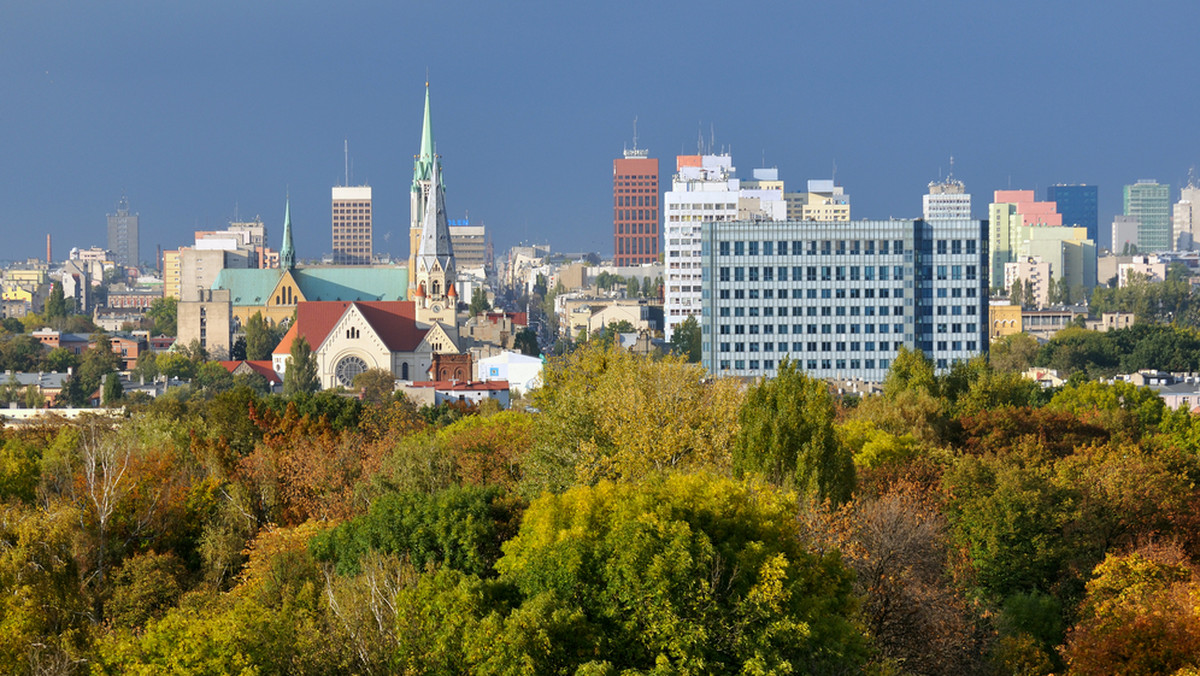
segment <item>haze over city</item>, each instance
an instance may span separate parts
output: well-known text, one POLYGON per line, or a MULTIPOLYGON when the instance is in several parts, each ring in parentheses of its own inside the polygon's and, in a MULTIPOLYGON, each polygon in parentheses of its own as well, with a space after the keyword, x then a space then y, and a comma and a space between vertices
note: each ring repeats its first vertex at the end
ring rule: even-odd
POLYGON ((662 181, 668 186, 677 153, 729 150, 742 178, 757 166, 776 166, 789 185, 832 174, 854 199, 855 218, 917 217, 925 185, 951 168, 974 195, 975 217, 984 217, 992 189, 1043 189, 1054 182, 1100 185, 1100 228, 1121 210, 1120 186, 1150 177, 1177 188, 1200 156, 1193 63, 1178 56, 1192 40, 1200 9, 1195 3, 948 3, 628 3, 233 3, 178 4, 14 2, 0 13, 0 68, 5 86, 0 152, 7 207, 0 218, 9 260, 44 254, 46 232, 61 246, 105 245, 105 220, 124 192, 143 223, 141 258, 189 242, 190 231, 260 214, 277 239, 288 193, 299 256, 313 259, 329 251, 329 187, 345 181, 343 143, 349 142, 350 183, 375 187, 375 249, 402 259, 407 253, 408 196, 426 78, 431 84, 438 150, 444 160, 449 216, 485 223, 498 250, 521 241, 549 241, 558 250, 612 253, 611 161, 632 143, 636 116, 639 145, 661 160, 662 181))

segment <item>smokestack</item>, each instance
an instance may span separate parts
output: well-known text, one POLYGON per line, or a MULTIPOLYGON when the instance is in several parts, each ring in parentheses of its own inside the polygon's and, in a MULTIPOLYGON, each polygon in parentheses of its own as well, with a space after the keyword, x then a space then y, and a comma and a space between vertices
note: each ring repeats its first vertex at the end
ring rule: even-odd
POLYGON ((51 234, 47 232, 46 239, 46 261, 48 265, 52 264, 51 236, 51 234))

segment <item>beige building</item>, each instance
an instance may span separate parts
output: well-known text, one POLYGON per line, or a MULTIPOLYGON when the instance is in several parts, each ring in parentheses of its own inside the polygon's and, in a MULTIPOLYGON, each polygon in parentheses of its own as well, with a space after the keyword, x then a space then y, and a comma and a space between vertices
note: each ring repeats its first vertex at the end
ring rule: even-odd
POLYGON ((787 205, 787 220, 828 221, 850 221, 850 196, 846 195, 842 186, 835 186, 833 180, 809 180, 806 192, 785 193, 783 197, 787 205))
POLYGON ((1053 271, 1050 263, 1043 261, 1039 258, 1028 258, 1022 261, 1005 263, 1004 290, 1011 290, 1015 282, 1020 282, 1022 290, 1022 300, 1024 300, 1024 290, 1028 285, 1032 285, 1034 303, 1037 308, 1046 307, 1049 303, 1050 286, 1053 282, 1053 271))
POLYGON ((460 270, 481 269, 485 267, 487 256, 486 227, 482 225, 471 225, 464 222, 457 224, 452 220, 449 228, 452 245, 457 265, 460 270))
POLYGON ((164 290, 164 297, 179 299, 181 296, 181 269, 180 254, 179 250, 168 250, 163 252, 162 259, 164 290))
POLYGON ((1131 275, 1140 277, 1151 282, 1161 282, 1166 280, 1167 263, 1155 255, 1139 255, 1130 257, 1130 262, 1117 264, 1119 287, 1125 287, 1130 283, 1131 275))
POLYGON ((197 289, 186 292, 177 307, 178 344, 186 347, 196 340, 208 352, 209 358, 219 360, 228 358, 230 352, 233 323, 230 301, 230 291, 222 289, 197 289))
POLYGON ((989 316, 990 330, 989 334, 992 340, 1022 332, 1022 309, 1020 305, 1014 304, 1007 300, 992 300, 989 305, 989 316))
POLYGON ((372 230, 372 190, 370 186, 358 186, 350 187, 341 186, 332 188, 332 242, 333 264, 338 265, 371 265, 373 253, 372 230))

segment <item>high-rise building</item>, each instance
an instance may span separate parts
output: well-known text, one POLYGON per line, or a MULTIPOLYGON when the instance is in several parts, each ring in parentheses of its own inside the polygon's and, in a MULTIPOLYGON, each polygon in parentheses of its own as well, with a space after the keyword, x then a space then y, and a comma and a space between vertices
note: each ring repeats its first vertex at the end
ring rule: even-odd
POLYGON ((989 252, 989 271, 993 286, 999 287, 1005 278, 1005 265, 1037 257, 1050 265, 1051 282, 1057 283, 1064 278, 1072 291, 1095 287, 1097 263, 1095 242, 1087 237, 1086 228, 1065 226, 1054 202, 1037 202, 1033 190, 1001 190, 994 193, 994 202, 989 205, 989 228, 991 232, 989 252))
POLYGON ((1057 211, 1062 217, 1062 225, 1084 227, 1087 231, 1087 238, 1100 245, 1098 222, 1098 187, 1090 185, 1075 185, 1057 184, 1046 187, 1046 200, 1056 204, 1057 211))
POLYGON ((1137 245, 1138 221, 1135 216, 1115 215, 1111 227, 1111 252, 1115 255, 1129 255, 1136 251, 1137 245))
POLYGON ((676 326, 691 316, 699 315, 701 307, 701 223, 745 220, 758 222, 785 219, 787 211, 781 188, 742 190, 729 154, 677 156, 677 173, 673 176, 672 189, 663 195, 665 241, 664 246, 664 321, 666 338, 670 339, 676 326))
POLYGON ((481 224, 471 224, 468 218, 462 219, 452 219, 448 221, 451 240, 457 266, 460 270, 475 269, 484 269, 487 263, 487 248, 486 227, 481 224))
POLYGON ((410 281, 409 300, 416 302, 416 319, 422 323, 440 322, 455 327, 458 297, 456 286, 456 264, 446 211, 440 159, 435 153, 431 121, 429 87, 426 83, 424 115, 420 150, 415 160, 410 205, 410 255, 408 273, 410 281))
POLYGON ((371 186, 340 186, 332 188, 332 241, 333 261, 334 265, 371 265, 373 253, 372 238, 372 195, 371 186))
POLYGON ((1194 175, 1189 175, 1188 185, 1181 189, 1180 199, 1173 207, 1173 238, 1174 248, 1178 250, 1193 250, 1200 249, 1200 189, 1194 175))
POLYGON ((990 278, 996 286, 1004 279, 1004 264, 1020 260, 1021 228, 1030 226, 1045 227, 1062 225, 1062 218, 1053 202, 1037 202, 1033 190, 999 190, 994 192, 993 202, 989 206, 990 241, 989 252, 989 264, 990 278))
POLYGON ((631 266, 657 262, 660 249, 659 192, 659 159, 648 157, 648 150, 638 148, 635 135, 634 148, 624 150, 623 158, 613 160, 613 211, 614 264, 619 267, 631 266))
POLYGON ((923 216, 925 220, 938 219, 971 219, 971 195, 966 193, 963 182, 953 178, 952 173, 944 180, 928 183, 929 192, 923 196, 923 216))
POLYGON ((1153 180, 1143 179, 1132 185, 1124 185, 1124 214, 1138 219, 1138 251, 1142 253, 1171 250, 1173 246, 1173 230, 1170 199, 1170 185, 1160 184, 1153 180))
POLYGON ((836 222, 794 221, 705 221, 702 226, 703 255, 702 363, 711 373, 724 376, 774 376, 781 360, 788 357, 813 377, 882 381, 900 346, 924 351, 941 371, 981 353, 987 346, 986 224, 977 220, 891 220, 836 222))
POLYGON ((113 254, 113 260, 119 266, 131 267, 139 265, 139 215, 135 213, 130 214, 128 199, 124 194, 118 204, 116 214, 107 214, 108 232, 108 248, 113 254))

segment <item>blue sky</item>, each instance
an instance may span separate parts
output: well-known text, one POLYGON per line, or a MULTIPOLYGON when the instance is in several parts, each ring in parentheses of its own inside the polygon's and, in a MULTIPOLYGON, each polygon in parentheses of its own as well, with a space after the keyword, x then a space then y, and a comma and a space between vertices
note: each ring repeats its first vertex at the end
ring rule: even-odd
POLYGON ((12 1, 0 8, 0 180, 6 205, 0 216, 6 243, 0 259, 44 254, 45 233, 53 232, 59 258, 69 246, 105 245, 105 217, 125 191, 142 220, 142 259, 190 241, 190 231, 260 214, 278 239, 285 195, 290 192, 299 256, 316 257, 329 250, 329 188, 343 180, 343 140, 349 140, 353 183, 369 182, 375 190, 375 248, 405 256, 412 157, 418 148, 425 72, 432 82, 435 137, 444 163, 449 214, 486 223, 499 250, 520 241, 548 241, 557 249, 611 252, 611 162, 632 139, 632 119, 638 116, 639 144, 658 157, 667 183, 677 154, 696 151, 698 131, 731 154, 743 178, 764 161, 792 184, 829 175, 835 163, 857 219, 920 215, 920 195, 955 156, 955 175, 965 181, 981 218, 994 188, 1036 188, 1040 198, 1051 182, 1099 184, 1102 233, 1120 207, 1121 185, 1147 177, 1178 186, 1200 159, 1200 93, 1196 42, 1200 2, 1012 2, 559 2, 116 2, 12 1))

